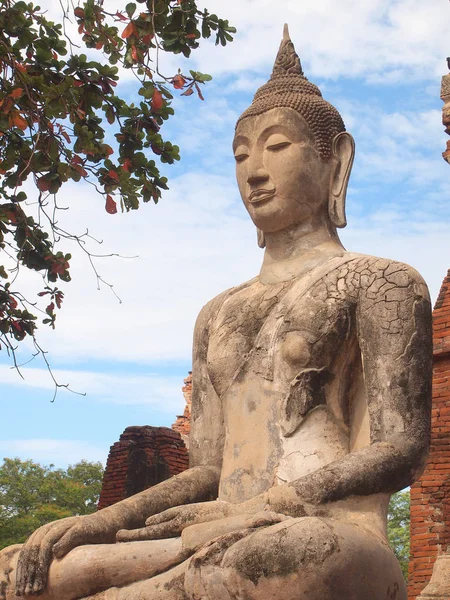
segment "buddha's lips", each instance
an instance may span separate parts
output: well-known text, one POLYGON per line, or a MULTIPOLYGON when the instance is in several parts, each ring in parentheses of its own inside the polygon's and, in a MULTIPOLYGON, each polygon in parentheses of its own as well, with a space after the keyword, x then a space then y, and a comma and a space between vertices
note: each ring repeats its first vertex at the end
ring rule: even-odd
POLYGON ((254 203, 264 200, 265 200, 271 197, 275 194, 276 190, 274 189, 270 190, 258 189, 260 190, 255 190, 250 194, 249 198, 249 202, 254 203))

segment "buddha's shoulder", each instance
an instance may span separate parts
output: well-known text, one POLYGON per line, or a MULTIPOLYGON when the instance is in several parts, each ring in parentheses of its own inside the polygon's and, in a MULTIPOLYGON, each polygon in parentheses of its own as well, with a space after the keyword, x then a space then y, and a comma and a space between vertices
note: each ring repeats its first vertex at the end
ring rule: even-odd
POLYGON ((360 289, 367 291, 371 294, 383 294, 387 289, 400 288, 413 288, 416 295, 429 298, 428 288, 423 278, 418 271, 408 264, 394 260, 375 256, 356 253, 349 253, 346 255, 347 259, 345 266, 350 276, 352 276, 360 289))
POLYGON ((258 278, 256 277, 242 284, 228 289, 211 299, 201 310, 197 318, 196 327, 201 328, 207 327, 210 322, 215 319, 215 318, 227 299, 239 292, 253 285, 258 282, 258 278))

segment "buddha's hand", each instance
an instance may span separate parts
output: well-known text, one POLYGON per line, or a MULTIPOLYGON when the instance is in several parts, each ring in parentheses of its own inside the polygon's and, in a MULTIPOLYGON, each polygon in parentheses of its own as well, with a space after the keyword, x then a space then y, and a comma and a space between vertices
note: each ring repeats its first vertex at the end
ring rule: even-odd
POLYGON ((200 523, 218 520, 230 516, 234 514, 234 505, 223 501, 217 500, 210 502, 195 503, 171 508, 151 517, 146 520, 146 527, 140 529, 130 530, 122 530, 118 531, 116 538, 118 542, 124 542, 171 538, 179 536, 184 529, 189 526, 200 523))
POLYGON ((23 546, 20 553, 17 566, 15 595, 20 596, 39 595, 46 589, 48 573, 51 562, 54 557, 61 558, 74 548, 86 544, 101 543, 114 540, 114 532, 111 540, 110 524, 98 512, 91 515, 65 518, 45 525, 36 530, 28 539, 23 546))

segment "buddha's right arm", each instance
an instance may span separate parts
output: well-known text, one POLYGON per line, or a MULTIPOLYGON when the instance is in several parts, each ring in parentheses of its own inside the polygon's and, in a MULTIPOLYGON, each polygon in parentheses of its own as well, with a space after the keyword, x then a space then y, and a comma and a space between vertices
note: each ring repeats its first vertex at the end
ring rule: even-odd
MULTIPOLYGON (((213 500, 217 495, 220 472, 216 467, 204 465, 203 466, 193 467, 182 473, 124 500, 91 515, 95 519, 101 521, 104 527, 104 532, 97 541, 91 540, 84 543, 115 543, 115 535, 119 529, 134 529, 143 526, 147 518, 170 508, 182 505, 213 500)), ((67 554, 63 538, 53 549, 56 556, 67 554)), ((89 523, 87 523, 87 532, 89 535, 89 523)), ((84 527, 81 521, 80 527, 84 527)), ((70 538, 70 532, 66 535, 70 538)))

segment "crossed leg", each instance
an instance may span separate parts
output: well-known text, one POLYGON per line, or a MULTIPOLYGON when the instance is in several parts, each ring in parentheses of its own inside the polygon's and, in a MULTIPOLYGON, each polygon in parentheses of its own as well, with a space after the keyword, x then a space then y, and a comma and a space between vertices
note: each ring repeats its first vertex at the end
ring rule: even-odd
MULTIPOLYGON (((81 546, 71 551, 61 560, 54 559, 50 567, 47 589, 39 596, 40 600, 76 600, 92 594, 103 593, 105 598, 114 597, 114 590, 140 580, 148 580, 178 564, 187 558, 179 537, 165 540, 142 541, 125 543, 81 546)), ((18 556, 21 546, 15 546, 0 552, 0 600, 23 600, 15 595, 15 576, 18 556)))
POLYGON ((311 517, 286 521, 254 532, 239 540, 231 540, 226 536, 205 546, 190 559, 185 578, 185 588, 188 600, 303 600, 406 600, 406 588, 398 562, 387 544, 358 525, 335 520, 311 517))

